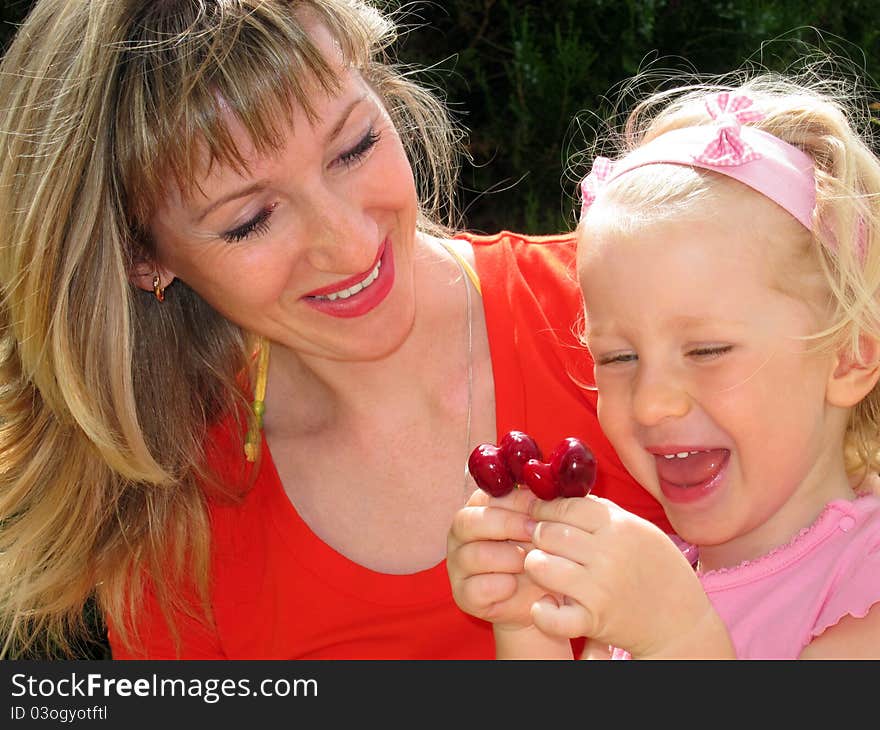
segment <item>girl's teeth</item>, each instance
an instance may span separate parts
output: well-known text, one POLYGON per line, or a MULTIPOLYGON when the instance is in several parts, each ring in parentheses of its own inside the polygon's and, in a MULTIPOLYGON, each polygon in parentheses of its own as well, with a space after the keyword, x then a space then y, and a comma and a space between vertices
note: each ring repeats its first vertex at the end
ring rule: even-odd
POLYGON ((665 454, 663 458, 669 459, 673 459, 678 458, 682 459, 695 454, 699 453, 699 451, 684 451, 686 452, 681 452, 674 454, 665 454))
POLYGON ((333 301, 340 298, 346 299, 358 293, 369 286, 378 278, 379 270, 381 266, 381 261, 378 261, 375 268, 372 271, 365 279, 349 288, 326 295, 320 295, 314 298, 319 299, 333 301))

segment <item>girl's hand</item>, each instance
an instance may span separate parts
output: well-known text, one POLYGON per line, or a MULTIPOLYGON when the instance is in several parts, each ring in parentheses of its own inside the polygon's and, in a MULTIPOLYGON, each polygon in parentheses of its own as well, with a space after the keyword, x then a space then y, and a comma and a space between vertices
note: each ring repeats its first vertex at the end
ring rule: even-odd
POLYGON ((455 601, 462 610, 471 615, 494 623, 497 630, 516 630, 532 626, 530 606, 545 594, 523 571, 524 558, 531 548, 529 506, 536 499, 529 490, 517 489, 502 498, 493 498, 478 488, 455 517, 448 536, 447 549, 447 568, 455 601))
POLYGON ((590 496, 532 503, 531 513, 537 522, 532 537, 534 547, 523 560, 526 573, 549 594, 566 595, 562 602, 545 598, 535 603, 532 610, 533 623, 546 634, 569 637, 582 636, 629 651, 634 658, 712 657, 734 657, 727 631, 705 594, 694 571, 677 546, 658 527, 604 499, 590 496))

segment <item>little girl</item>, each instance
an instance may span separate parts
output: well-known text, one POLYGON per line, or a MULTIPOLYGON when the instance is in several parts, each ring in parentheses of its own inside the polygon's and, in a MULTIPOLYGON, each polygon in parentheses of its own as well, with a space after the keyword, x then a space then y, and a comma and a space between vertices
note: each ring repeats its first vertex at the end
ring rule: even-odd
POLYGON ((880 467, 880 164, 838 101, 805 85, 765 75, 736 88, 700 86, 657 95, 636 107, 625 128, 626 147, 613 161, 600 156, 581 185, 583 203, 579 228, 578 273, 586 309, 584 338, 594 362, 600 423, 628 470, 663 506, 677 538, 601 498, 534 500, 525 489, 498 500, 478 492, 457 516, 450 532, 448 568, 456 601, 464 611, 494 622, 497 657, 559 658, 572 656, 570 637, 588 637, 584 656, 651 658, 880 658, 880 498, 852 487, 880 467))

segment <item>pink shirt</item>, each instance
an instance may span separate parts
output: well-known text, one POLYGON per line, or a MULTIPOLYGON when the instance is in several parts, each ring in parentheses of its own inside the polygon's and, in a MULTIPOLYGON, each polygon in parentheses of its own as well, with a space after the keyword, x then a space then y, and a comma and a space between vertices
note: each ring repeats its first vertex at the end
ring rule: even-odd
MULTIPOLYGON (((735 567, 709 571, 700 575, 701 584, 729 630, 738 659, 795 659, 815 637, 847 615, 862 618, 880 599, 880 496, 864 495, 852 501, 838 500, 830 502, 811 526, 804 529, 788 543, 755 560, 745 562, 735 567)), ((696 548, 684 545, 685 554, 696 561, 696 548)), ((615 651, 615 658, 625 658, 625 652, 615 651)))

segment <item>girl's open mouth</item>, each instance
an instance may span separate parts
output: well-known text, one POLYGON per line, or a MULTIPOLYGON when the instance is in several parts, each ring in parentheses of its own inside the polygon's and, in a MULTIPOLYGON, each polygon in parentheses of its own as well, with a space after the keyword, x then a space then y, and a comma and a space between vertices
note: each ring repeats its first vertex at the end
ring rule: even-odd
POLYGON ((726 449, 696 449, 664 454, 654 454, 659 481, 661 490, 666 498, 673 502, 691 502, 703 498, 721 482, 730 458, 730 451, 726 449))

